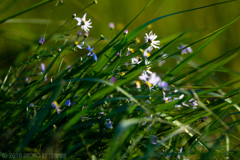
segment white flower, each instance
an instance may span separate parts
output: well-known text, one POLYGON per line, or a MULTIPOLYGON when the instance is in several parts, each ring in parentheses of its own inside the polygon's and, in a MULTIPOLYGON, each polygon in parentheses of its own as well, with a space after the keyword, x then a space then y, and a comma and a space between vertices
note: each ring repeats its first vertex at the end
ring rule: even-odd
POLYGON ((84 42, 81 42, 81 44, 79 44, 76 42, 74 43, 78 45, 76 46, 80 49, 83 49, 85 47, 81 47, 84 45, 84 42))
POLYGON ((179 100, 180 99, 184 98, 184 94, 183 94, 179 96, 179 100))
POLYGON ((163 99, 165 102, 166 103, 171 102, 172 101, 172 97, 166 97, 166 94, 163 90, 163 99))
POLYGON ((148 82, 154 86, 160 81, 161 81, 160 77, 156 75, 155 71, 154 74, 153 72, 148 81, 148 82))
POLYGON ((152 72, 150 70, 151 68, 148 64, 152 63, 150 62, 152 61, 148 61, 146 58, 145 61, 145 65, 147 65, 147 69, 146 72, 149 72, 147 73, 152 74, 152 72))
POLYGON ((129 54, 134 53, 134 50, 132 48, 128 48, 128 52, 127 52, 126 56, 131 55, 129 54))
POLYGON ((142 75, 138 77, 140 78, 138 79, 145 81, 146 82, 148 77, 149 78, 151 78, 147 75, 146 71, 143 71, 142 75))
POLYGON ((161 47, 156 46, 161 44, 158 44, 161 42, 157 40, 156 42, 155 40, 157 37, 157 35, 152 33, 152 30, 149 34, 149 36, 146 32, 145 34, 147 35, 143 38, 145 38, 145 42, 150 44, 151 46, 149 47, 153 48, 151 47, 159 49, 161 47))
POLYGON ((52 107, 55 108, 56 108, 58 114, 60 114, 61 109, 60 108, 60 107, 56 101, 55 100, 52 104, 52 107))
POLYGON ((195 106, 198 106, 197 101, 192 98, 192 99, 189 100, 189 103, 193 108, 194 109, 198 108, 195 106))
POLYGON ((152 52, 152 47, 148 47, 148 48, 144 50, 143 55, 145 58, 149 57, 150 55, 151 50, 152 52))
POLYGON ((188 103, 187 105, 185 100, 183 103, 182 101, 182 105, 188 107, 189 107, 188 103))
POLYGON ((136 88, 141 88, 141 83, 139 81, 135 81, 136 85, 136 88))
POLYGON ((139 59, 133 58, 131 60, 133 65, 134 64, 140 64, 142 61, 137 60, 139 59))
POLYGON ((87 22, 86 19, 86 14, 88 13, 85 13, 83 17, 84 18, 77 17, 73 18, 76 19, 78 21, 77 25, 80 26, 81 24, 81 29, 85 31, 85 32, 89 32, 89 28, 92 28, 91 24, 92 24, 91 19, 90 18, 87 22))

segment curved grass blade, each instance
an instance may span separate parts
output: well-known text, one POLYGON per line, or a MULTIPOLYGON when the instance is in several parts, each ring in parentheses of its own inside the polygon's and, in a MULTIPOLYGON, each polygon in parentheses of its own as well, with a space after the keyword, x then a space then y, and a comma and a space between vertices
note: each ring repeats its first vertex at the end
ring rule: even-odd
MULTIPOLYGON (((165 18, 174 15, 182 13, 191 11, 200 9, 209 7, 226 3, 231 2, 233 1, 231 0, 232 1, 228 1, 217 3, 216 3, 209 5, 195 8, 178 12, 173 13, 163 16, 156 18, 144 24, 137 28, 133 31, 131 32, 125 37, 124 38, 120 44, 119 43, 120 48, 127 45, 133 38, 137 36, 139 32, 140 32, 146 27, 152 23, 163 18, 165 18)), ((114 51, 110 52, 112 51, 107 52, 104 56, 99 59, 99 63, 97 63, 91 71, 94 75, 95 74, 102 70, 102 69, 109 61, 118 51, 115 50, 115 53, 114 51)), ((100 56, 105 53, 105 51, 109 49, 109 46, 107 45, 103 50, 98 53, 99 57, 100 56)), ((140 14, 152 1, 139 13, 140 14)), ((112 41, 115 40, 115 38, 109 43, 109 44, 114 42, 112 41)), ((123 30, 117 35, 118 37, 119 35, 119 34, 123 32, 123 30)), ((124 31, 126 28, 125 26, 124 31)), ((132 22, 131 20, 130 24, 132 22)))
POLYGON ((52 1, 55 1, 53 0, 46 0, 42 1, 27 8, 19 12, 8 17, 4 19, 0 20, 0 24, 5 22, 6 20, 11 19, 22 14, 27 12, 38 7, 39 7, 52 1))
MULTIPOLYGON (((163 79, 164 81, 168 81, 172 76, 179 72, 179 70, 183 67, 196 55, 210 43, 216 38, 224 31, 233 23, 237 21, 238 19, 239 21, 240 15, 239 15, 235 18, 229 23, 221 28, 217 30, 216 29, 217 33, 215 35, 208 40, 193 53, 188 57, 185 59, 178 65, 167 74, 163 79)), ((188 45, 187 47, 189 47, 188 45)))
POLYGON ((169 81, 169 84, 172 84, 178 81, 181 81, 185 79, 186 75, 190 75, 196 72, 202 68, 210 64, 216 63, 214 62, 220 59, 225 57, 230 56, 233 54, 237 53, 240 49, 240 47, 238 47, 234 49, 222 55, 221 55, 218 57, 210 61, 199 66, 195 69, 192 70, 177 77, 172 80, 169 81))

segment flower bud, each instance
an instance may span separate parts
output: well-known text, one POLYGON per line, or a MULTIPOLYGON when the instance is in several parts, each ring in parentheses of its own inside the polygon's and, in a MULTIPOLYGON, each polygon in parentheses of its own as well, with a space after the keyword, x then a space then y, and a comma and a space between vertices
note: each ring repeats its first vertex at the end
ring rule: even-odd
POLYGON ((111 22, 109 23, 109 27, 112 31, 115 27, 115 26, 113 22, 111 22))
POLYGON ((102 34, 101 36, 101 40, 104 40, 105 38, 102 34))
POLYGON ((42 45, 45 41, 45 40, 42 36, 39 41, 39 45, 42 45))
POLYGON ((80 29, 77 33, 78 38, 79 37, 82 36, 82 32, 83 33, 80 29))
POLYGON ((90 33, 86 32, 85 31, 84 38, 86 38, 90 35, 88 34, 90 33))

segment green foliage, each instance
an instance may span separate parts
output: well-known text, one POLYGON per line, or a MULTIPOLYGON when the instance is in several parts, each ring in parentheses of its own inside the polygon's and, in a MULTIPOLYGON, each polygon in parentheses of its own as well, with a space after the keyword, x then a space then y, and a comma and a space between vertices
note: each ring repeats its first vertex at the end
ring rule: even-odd
MULTIPOLYGON (((142 52, 146 51, 153 41, 140 44, 136 41, 151 23, 167 17, 231 2, 227 1, 177 12, 156 18, 138 27, 126 35, 122 34, 128 27, 146 8, 151 6, 152 0, 139 13, 128 25, 112 38, 101 38, 94 43, 91 48, 99 44, 103 46, 96 54, 98 60, 93 60, 94 54, 88 47, 90 53, 88 56, 78 45, 82 42, 86 42, 87 36, 71 36, 77 33, 78 27, 73 26, 74 16, 69 18, 66 22, 46 38, 45 42, 40 42, 36 48, 20 63, 10 68, 1 83, 0 94, 0 129, 1 141, 0 152, 4 155, 24 153, 64 153, 63 159, 104 159, 108 160, 117 159, 182 159, 186 158, 195 159, 234 159, 240 156, 237 150, 239 143, 238 135, 240 131, 239 120, 240 107, 238 105, 239 89, 231 87, 240 80, 236 72, 223 66, 234 58, 239 51, 238 47, 208 62, 204 61, 200 62, 197 56, 203 50, 223 32, 240 18, 240 14, 224 26, 209 33, 205 36, 192 41, 189 45, 185 45, 179 50, 175 49, 187 33, 191 35, 195 26, 184 32, 164 43, 148 57, 142 56, 142 52), (77 51, 81 51, 84 55, 77 60, 68 68, 64 68, 64 58, 77 51), (224 82, 215 73, 220 71, 236 76, 232 81, 224 82), (149 75, 148 81, 139 81, 139 77, 142 73, 151 71, 156 71, 149 75), (158 81, 157 85, 150 82, 156 72, 164 78, 158 81), (200 45, 190 54, 180 54, 196 44, 200 45), (159 68, 158 63, 169 60, 174 61, 171 65, 167 63, 159 68), (169 84, 166 88, 160 84, 165 81, 169 84), (58 33, 57 37, 53 42, 49 41, 58 33), (43 68, 43 62, 49 66, 43 68), (141 82, 141 87, 135 86, 141 82), (63 44, 58 41, 64 39, 63 44), (52 43, 51 47, 45 45, 52 43), (135 57, 137 62, 132 62, 135 57), (71 104, 66 104, 69 99, 71 104), (42 71, 38 70, 42 65, 42 71), (169 69, 164 69, 165 65, 169 69)), ((45 0, 0 21, 0 23, 40 6, 54 0, 45 0)), ((44 34, 45 35, 51 15, 55 9, 64 4, 57 0, 55 5, 50 11, 44 34)), ((97 3, 95 0, 79 12, 97 3)))

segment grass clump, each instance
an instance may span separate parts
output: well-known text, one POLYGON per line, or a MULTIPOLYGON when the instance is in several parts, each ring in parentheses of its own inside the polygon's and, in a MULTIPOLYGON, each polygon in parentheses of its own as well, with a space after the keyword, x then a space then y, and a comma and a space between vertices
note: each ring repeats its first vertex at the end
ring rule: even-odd
MULTIPOLYGON (((39 157, 48 159, 52 158, 65 159, 104 159, 108 160, 119 159, 233 159, 238 157, 237 148, 239 144, 238 133, 240 129, 238 125, 238 116, 240 109, 238 105, 239 89, 234 89, 230 86, 240 81, 238 77, 227 82, 222 82, 216 72, 220 70, 229 70, 229 74, 235 73, 224 67, 226 63, 233 59, 239 51, 239 47, 233 49, 210 61, 199 62, 196 57, 209 44, 232 24, 238 20, 238 16, 222 27, 211 32, 205 36, 190 42, 186 45, 181 43, 183 38, 192 31, 193 27, 170 40, 162 43, 155 32, 148 29, 149 24, 166 17, 226 3, 222 2, 178 12, 153 19, 131 31, 127 30, 132 22, 149 6, 152 1, 127 25, 118 34, 113 33, 115 23, 108 23, 114 38, 99 35, 99 39, 94 41, 90 39, 91 28, 96 26, 83 10, 98 2, 94 1, 82 10, 76 13, 53 33, 47 36, 46 31, 48 27, 47 23, 44 36, 40 38, 38 46, 18 64, 10 68, 1 83, 0 96, 1 145, 0 150, 3 156, 18 158, 35 158, 39 157), (65 64, 65 59, 77 52, 81 54, 78 60, 74 59, 71 65, 65 64), (59 33, 62 33, 53 41, 50 40, 59 33)), ((51 1, 46 0, 0 21, 0 23, 51 1)), ((57 1, 49 14, 49 22, 51 15, 56 8, 63 5, 63 1, 57 1)))

